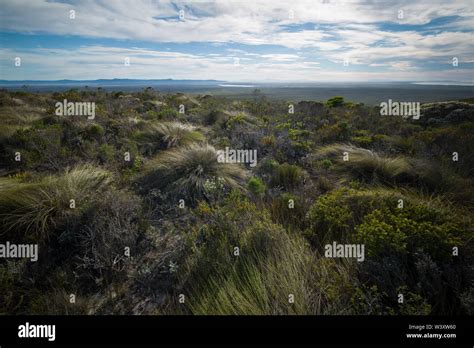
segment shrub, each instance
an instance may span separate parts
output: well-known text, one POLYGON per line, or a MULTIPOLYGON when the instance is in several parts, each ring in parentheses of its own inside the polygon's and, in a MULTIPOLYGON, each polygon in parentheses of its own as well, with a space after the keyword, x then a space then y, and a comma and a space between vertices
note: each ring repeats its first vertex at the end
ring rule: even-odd
POLYGON ((344 98, 340 96, 336 96, 327 100, 326 105, 330 107, 339 107, 344 105, 344 98))
POLYGON ((282 195, 272 200, 270 208, 270 212, 273 220, 289 229, 296 227, 302 230, 306 227, 306 214, 309 208, 306 200, 304 196, 297 197, 297 196, 287 193, 283 193, 282 195))
POLYGON ((263 181, 258 177, 253 177, 249 179, 248 184, 247 186, 249 191, 254 195, 258 197, 262 197, 265 193, 266 187, 263 181))
POLYGON ((179 118, 180 115, 176 109, 170 107, 166 107, 164 108, 158 112, 158 118, 160 119, 169 120, 173 120, 179 118))
POLYGON ((330 168, 330 166, 331 168, 333 164, 330 159, 325 159, 321 161, 321 164, 326 170, 330 168))
POLYGON ((125 248, 129 248, 131 256, 137 254, 137 241, 144 226, 142 222, 141 202, 139 198, 128 192, 112 190, 104 194, 101 199, 87 209, 82 217, 82 223, 72 232, 66 232, 61 236, 61 240, 72 248, 73 252, 76 256, 77 265, 81 272, 77 272, 77 276, 93 285, 100 279, 107 285, 114 279, 124 279, 127 272, 123 272, 130 260, 125 253, 125 248))
POLYGON ((86 138, 89 139, 93 139, 100 140, 100 139, 105 133, 105 131, 101 125, 97 124, 93 124, 89 126, 86 131, 86 138))
POLYGON ((318 241, 322 242, 342 241, 346 239, 351 230, 353 218, 353 214, 349 207, 342 201, 344 191, 334 191, 333 193, 321 196, 313 205, 309 211, 309 217, 311 224, 311 232, 308 236, 312 242, 318 241))
POLYGON ((99 158, 102 163, 104 163, 108 162, 113 159, 115 151, 114 147, 108 144, 102 144, 99 148, 99 158))
POLYGON ((226 129, 228 130, 232 130, 236 128, 238 124, 239 125, 242 125, 246 123, 247 123, 247 119, 245 115, 242 114, 238 114, 230 117, 229 118, 226 123, 226 129))
POLYGON ((260 141, 261 145, 265 147, 274 147, 276 144, 276 139, 274 135, 268 135, 263 137, 262 137, 260 141))
POLYGON ((258 171, 261 175, 265 175, 266 176, 273 173, 279 165, 279 164, 276 160, 268 158, 262 161, 261 161, 258 167, 258 171))
POLYGON ((372 144, 373 140, 372 137, 368 136, 355 136, 357 137, 352 137, 351 140, 357 144, 359 146, 364 147, 368 147, 372 144))
POLYGON ((195 144, 187 147, 171 149, 159 155, 145 164, 143 175, 138 180, 145 189, 156 188, 165 190, 176 196, 185 197, 193 201, 206 197, 205 183, 207 181, 221 178, 226 188, 233 188, 242 187, 242 181, 246 176, 245 171, 235 164, 221 163, 217 162, 217 153, 213 146, 207 145, 199 145, 195 144))
MULTIPOLYGON (((50 126, 38 126, 26 129, 22 128, 18 129, 7 141, 5 145, 5 152, 13 154, 18 151, 21 153, 21 162, 19 163, 23 168, 40 168, 50 170, 58 170, 64 165, 68 158, 68 153, 67 149, 61 146, 61 140, 63 136, 63 131, 60 125, 54 125, 50 126)), ((9 156, 6 160, 13 162, 13 156, 9 156)), ((18 164, 15 161, 15 168, 18 164)))
POLYGON ((465 271, 457 263, 457 258, 453 257, 453 247, 458 247, 464 253, 468 252, 466 243, 472 233, 466 232, 466 226, 449 208, 442 206, 436 201, 427 201, 421 197, 406 193, 405 195, 387 190, 360 191, 343 189, 334 191, 319 198, 309 211, 310 227, 305 233, 318 249, 323 244, 335 241, 342 243, 359 243, 365 245, 366 260, 359 265, 359 279, 363 284, 374 285, 385 295, 378 299, 382 303, 384 308, 396 312, 419 311, 424 314, 428 307, 437 313, 452 313, 459 312, 459 300, 448 293, 438 293, 449 283, 456 293, 461 293, 463 288, 461 280, 466 276, 465 271), (399 308, 396 303, 397 287, 406 286, 420 301, 419 309, 399 308), (399 209, 398 202, 401 197, 405 205, 399 209))
POLYGON ((463 232, 459 225, 454 222, 451 218, 444 217, 440 211, 423 205, 419 205, 396 210, 385 208, 376 210, 364 217, 364 222, 356 228, 355 239, 360 242, 365 243, 367 252, 369 256, 376 256, 385 255, 391 253, 402 253, 413 252, 421 250, 436 260, 445 262, 452 257, 452 247, 462 245, 461 236, 463 232))
POLYGON ((221 114, 218 110, 212 110, 204 116, 204 123, 207 125, 211 125, 217 122, 218 119, 220 118, 221 114))

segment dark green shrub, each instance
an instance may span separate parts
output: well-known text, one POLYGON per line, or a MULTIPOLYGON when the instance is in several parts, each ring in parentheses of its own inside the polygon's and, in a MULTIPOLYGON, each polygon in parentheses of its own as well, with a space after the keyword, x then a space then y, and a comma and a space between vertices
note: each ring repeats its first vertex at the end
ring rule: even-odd
POLYGON ((273 220, 289 229, 296 227, 302 230, 306 227, 306 215, 309 208, 305 197, 300 197, 287 193, 283 193, 282 195, 273 199, 269 209, 273 220))
POLYGON ((105 133, 105 131, 102 126, 96 123, 89 126, 86 131, 86 137, 87 139, 91 139, 100 140, 105 133))
POLYGON ((336 96, 327 100, 326 105, 330 107, 339 107, 344 105, 344 98, 340 96, 336 96))
POLYGON ((254 195, 258 197, 260 197, 264 195, 266 190, 266 187, 263 181, 258 177, 253 177, 249 179, 248 184, 247 186, 249 191, 254 195))

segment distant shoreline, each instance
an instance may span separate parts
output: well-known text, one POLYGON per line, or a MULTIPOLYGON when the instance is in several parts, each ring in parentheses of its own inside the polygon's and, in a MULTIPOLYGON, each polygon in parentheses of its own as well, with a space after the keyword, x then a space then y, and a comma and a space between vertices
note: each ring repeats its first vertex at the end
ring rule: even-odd
POLYGON ((259 89, 259 94, 274 100, 299 101, 316 101, 323 102, 334 96, 342 96, 345 100, 357 103, 363 103, 367 105, 377 105, 390 99, 398 101, 413 101, 423 103, 441 101, 460 100, 474 98, 474 86, 465 84, 430 82, 354 83, 328 83, 322 82, 318 84, 277 84, 263 83, 259 84, 247 83, 235 83, 223 81, 197 81, 136 80, 130 81, 100 80, 96 83, 86 82, 71 82, 73 81, 50 83, 46 81, 35 83, 11 83, 5 84, 0 81, 0 88, 12 91, 19 91, 37 93, 47 93, 62 92, 73 89, 88 91, 96 90, 99 88, 105 92, 133 92, 142 91, 149 87, 161 93, 185 93, 193 95, 210 95, 240 99, 251 99, 256 97, 254 90, 259 89))
POLYGON ((474 87, 474 82, 470 83, 471 82, 412 82, 412 84, 419 85, 441 86, 465 86, 474 87))

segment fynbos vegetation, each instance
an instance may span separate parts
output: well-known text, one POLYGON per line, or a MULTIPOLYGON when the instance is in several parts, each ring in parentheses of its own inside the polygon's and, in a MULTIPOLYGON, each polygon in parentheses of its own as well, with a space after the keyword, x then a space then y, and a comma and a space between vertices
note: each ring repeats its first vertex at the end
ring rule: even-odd
POLYGON ((473 314, 474 294, 472 290, 474 181, 474 109, 471 103, 457 101, 417 105, 420 117, 381 116, 380 108, 346 102, 342 97, 333 97, 325 103, 270 100, 260 94, 250 99, 235 99, 206 95, 167 94, 150 89, 130 94, 90 90, 50 93, 0 92, 0 174, 0 224, 1 228, 0 261, 0 314, 467 314, 473 314), (64 101, 89 101, 94 107, 94 117, 55 112, 55 105, 64 101), (28 258, 10 257, 14 246, 36 245, 35 263, 28 258))

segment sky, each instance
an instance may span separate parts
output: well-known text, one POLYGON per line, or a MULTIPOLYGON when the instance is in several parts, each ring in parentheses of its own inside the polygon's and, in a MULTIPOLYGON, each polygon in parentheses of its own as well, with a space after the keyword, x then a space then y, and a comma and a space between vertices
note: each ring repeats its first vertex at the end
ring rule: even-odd
POLYGON ((300 0, 282 1, 276 0, 158 1, 148 0, 120 1, 87 0, 67 1, 35 0, 0 0, 0 80, 49 80, 70 79, 79 80, 121 78, 140 79, 211 79, 238 82, 283 82, 448 81, 472 83, 474 79, 474 0, 378 0, 300 0))

